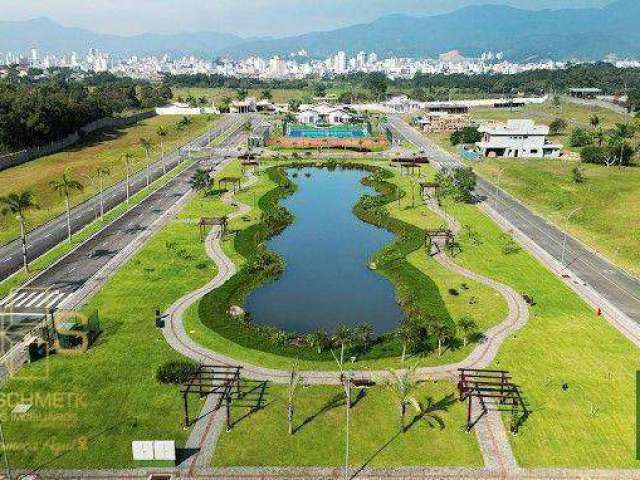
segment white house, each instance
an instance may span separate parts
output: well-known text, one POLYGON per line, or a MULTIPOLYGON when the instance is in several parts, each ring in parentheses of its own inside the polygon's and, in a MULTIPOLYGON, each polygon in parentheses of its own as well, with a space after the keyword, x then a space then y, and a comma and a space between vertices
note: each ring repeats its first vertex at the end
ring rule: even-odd
POLYGON ((353 115, 342 108, 330 105, 327 103, 321 103, 317 105, 304 105, 300 107, 300 111, 297 115, 297 122, 305 124, 315 124, 319 123, 340 124, 348 123, 353 120, 353 115))
POLYGON ((173 104, 156 108, 156 115, 179 115, 186 116, 206 114, 216 114, 220 113, 215 107, 215 106, 203 108, 197 107, 191 107, 190 105, 183 103, 175 103, 173 104))
POLYGON ((547 137, 549 133, 549 127, 545 125, 535 125, 534 120, 508 120, 506 124, 499 123, 493 124, 485 124, 478 129, 483 135, 482 141, 476 144, 483 156, 488 157, 560 157, 562 145, 550 143, 547 137))
POLYGON ((415 112, 420 111, 422 107, 421 103, 415 100, 411 99, 405 95, 400 95, 383 102, 383 106, 393 112, 398 113, 411 113, 415 112))
POLYGON ((248 97, 243 100, 235 100, 231 103, 230 108, 230 113, 253 113, 257 112, 257 105, 255 97, 248 97))

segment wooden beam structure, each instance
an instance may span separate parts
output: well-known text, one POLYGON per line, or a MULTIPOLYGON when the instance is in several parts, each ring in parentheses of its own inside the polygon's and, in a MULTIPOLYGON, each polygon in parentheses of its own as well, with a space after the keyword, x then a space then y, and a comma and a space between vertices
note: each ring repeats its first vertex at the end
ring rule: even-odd
POLYGON ((218 182, 220 187, 218 188, 223 189, 223 183, 225 187, 226 190, 231 183, 233 190, 234 193, 240 190, 241 186, 241 179, 240 177, 228 176, 229 177, 224 177, 220 178, 218 182))
POLYGON ((240 374, 242 367, 238 366, 220 365, 209 365, 201 364, 182 388, 181 391, 183 397, 184 413, 184 426, 187 427, 191 426, 193 422, 189 413, 189 395, 198 394, 201 398, 210 395, 214 395, 218 396, 216 405, 213 410, 217 411, 224 405, 226 409, 227 417, 227 428, 230 429, 233 424, 231 416, 231 405, 233 394, 237 397, 241 397, 240 374))
POLYGON ((469 432, 481 418, 491 409, 499 411, 511 411, 511 433, 517 434, 519 428, 531 413, 522 396, 519 387, 512 382, 510 372, 503 370, 496 370, 461 368, 459 374, 458 388, 460 401, 468 401, 467 412, 467 423, 466 428, 469 432), (474 418, 473 407, 474 399, 478 400, 481 410, 480 414, 474 418))
POLYGON ((425 229, 425 244, 430 255, 433 256, 441 252, 440 245, 443 244, 446 248, 452 247, 455 243, 455 236, 452 230, 441 228, 439 229, 425 229))
POLYGON ((226 229, 228 225, 228 217, 224 216, 222 217, 201 217, 198 224, 200 231, 200 241, 203 242, 206 236, 206 228, 209 226, 221 226, 221 237, 226 233, 226 229))

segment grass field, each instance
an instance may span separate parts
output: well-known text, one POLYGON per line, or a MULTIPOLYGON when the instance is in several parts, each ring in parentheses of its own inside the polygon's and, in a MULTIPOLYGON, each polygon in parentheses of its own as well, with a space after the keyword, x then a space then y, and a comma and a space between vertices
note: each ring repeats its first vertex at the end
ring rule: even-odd
MULTIPOLYGON (((302 387, 296 397, 295 404, 294 435, 287 434, 287 387, 272 385, 267 388, 265 408, 240 421, 230 432, 222 434, 213 457, 213 466, 325 466, 338 467, 344 464, 346 411, 344 393, 341 388, 326 386, 302 387)), ((371 389, 352 407, 350 435, 350 464, 353 468, 389 466, 482 466, 482 459, 475 435, 464 433, 465 406, 455 400, 455 386, 445 382, 421 384, 415 396, 424 403, 429 397, 435 406, 433 414, 438 416, 443 423, 430 425, 426 418, 416 420, 407 432, 400 434, 397 402, 391 393, 380 387, 371 389)), ((247 408, 236 408, 231 412, 236 419, 247 412, 247 408)), ((407 415, 408 423, 416 414, 411 410, 407 415)))
MULTIPOLYGON (((181 358, 166 343, 161 333, 154 327, 154 309, 166 309, 177 298, 209 281, 217 271, 204 252, 197 227, 186 221, 204 214, 215 216, 227 210, 218 197, 198 197, 192 199, 178 217, 171 222, 117 273, 83 310, 88 313, 98 310, 104 332, 88 353, 77 356, 56 355, 23 368, 0 390, 1 406, 0 410, 12 465, 28 468, 101 468, 134 466, 131 456, 131 440, 175 439, 180 448, 189 433, 182 428, 182 399, 177 387, 159 385, 155 378, 156 368, 167 360, 181 358), (25 417, 10 414, 15 404, 22 402, 34 405, 25 417)), ((195 400, 192 407, 197 411, 195 400)))
POLYGON ((501 230, 475 207, 464 205, 449 205, 450 210, 461 222, 473 225, 482 244, 476 247, 463 239, 463 252, 456 260, 466 267, 494 278, 532 296, 536 303, 530 310, 530 322, 518 333, 504 343, 493 367, 509 369, 519 385, 534 412, 517 435, 511 439, 517 459, 523 466, 622 467, 640 467, 640 462, 635 459, 635 372, 640 366, 637 348, 594 312, 557 278, 524 251, 506 256, 502 251, 501 230), (569 387, 566 392, 561 388, 565 382, 569 387))
MULTIPOLYGON (((181 117, 169 116, 162 116, 148 119, 132 127, 114 130, 104 130, 88 136, 83 142, 62 152, 37 159, 0 172, 0 192, 4 195, 25 190, 31 190, 40 209, 29 211, 27 219, 28 229, 34 228, 62 213, 64 209, 64 199, 50 188, 49 182, 62 174, 65 168, 69 168, 74 176, 85 186, 84 191, 72 193, 72 206, 96 194, 100 188, 95 176, 97 168, 104 166, 110 169, 110 175, 104 179, 105 188, 116 183, 125 177, 125 172, 121 157, 122 153, 129 152, 134 155, 134 171, 145 168, 145 153, 139 144, 140 138, 149 138, 155 147, 152 153, 152 162, 160 157, 160 138, 157 134, 158 126, 168 127, 168 136, 164 139, 165 154, 170 152, 190 139, 205 131, 208 125, 206 117, 193 117, 193 122, 181 130, 174 128, 181 117)), ((11 216, 0 217, 0 245, 18 236, 19 228, 17 221, 11 216)))
POLYGON ((488 159, 475 166, 477 173, 495 182, 499 178, 500 186, 555 224, 633 274, 640 275, 640 224, 637 220, 640 215, 640 167, 610 168, 595 165, 581 164, 577 161, 504 159, 488 159), (576 165, 580 165, 586 180, 579 184, 574 182, 571 171, 576 165), (571 216, 567 225, 567 216, 577 208, 581 209, 571 216))

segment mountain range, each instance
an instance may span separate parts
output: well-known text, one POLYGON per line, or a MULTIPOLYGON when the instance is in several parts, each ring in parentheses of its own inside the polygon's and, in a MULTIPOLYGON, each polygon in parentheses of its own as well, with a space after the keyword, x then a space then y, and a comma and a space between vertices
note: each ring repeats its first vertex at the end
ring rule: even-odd
POLYGON ((145 34, 134 36, 124 36, 97 34, 83 29, 63 27, 48 19, 40 18, 22 22, 0 21, 0 51, 26 51, 34 45, 47 52, 58 53, 73 51, 83 52, 92 47, 118 55, 145 55, 167 53, 172 55, 229 56, 238 58, 250 55, 285 55, 304 48, 311 56, 324 57, 342 49, 351 55, 359 51, 375 51, 382 56, 390 55, 415 57, 432 56, 455 49, 467 56, 476 56, 485 50, 503 51, 510 60, 521 60, 547 58, 562 60, 572 59, 597 60, 611 53, 623 56, 640 56, 640 0, 617 0, 601 8, 527 10, 499 5, 470 6, 442 15, 418 17, 398 14, 385 16, 371 23, 355 25, 330 31, 316 32, 282 38, 244 39, 236 35, 207 32, 188 33, 173 35, 145 34))

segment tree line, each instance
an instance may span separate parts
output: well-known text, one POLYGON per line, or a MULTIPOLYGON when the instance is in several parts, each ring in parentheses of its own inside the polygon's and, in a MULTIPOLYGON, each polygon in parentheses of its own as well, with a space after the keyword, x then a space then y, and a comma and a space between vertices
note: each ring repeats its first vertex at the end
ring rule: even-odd
POLYGON ((128 79, 119 79, 109 74, 105 75, 101 74, 87 79, 75 80, 65 75, 55 76, 43 81, 14 81, 9 78, 0 81, 0 151, 10 152, 45 144, 62 139, 88 123, 102 118, 120 114, 127 111, 152 108, 166 104, 172 96, 171 89, 165 85, 154 85, 147 83, 138 83, 128 79))

